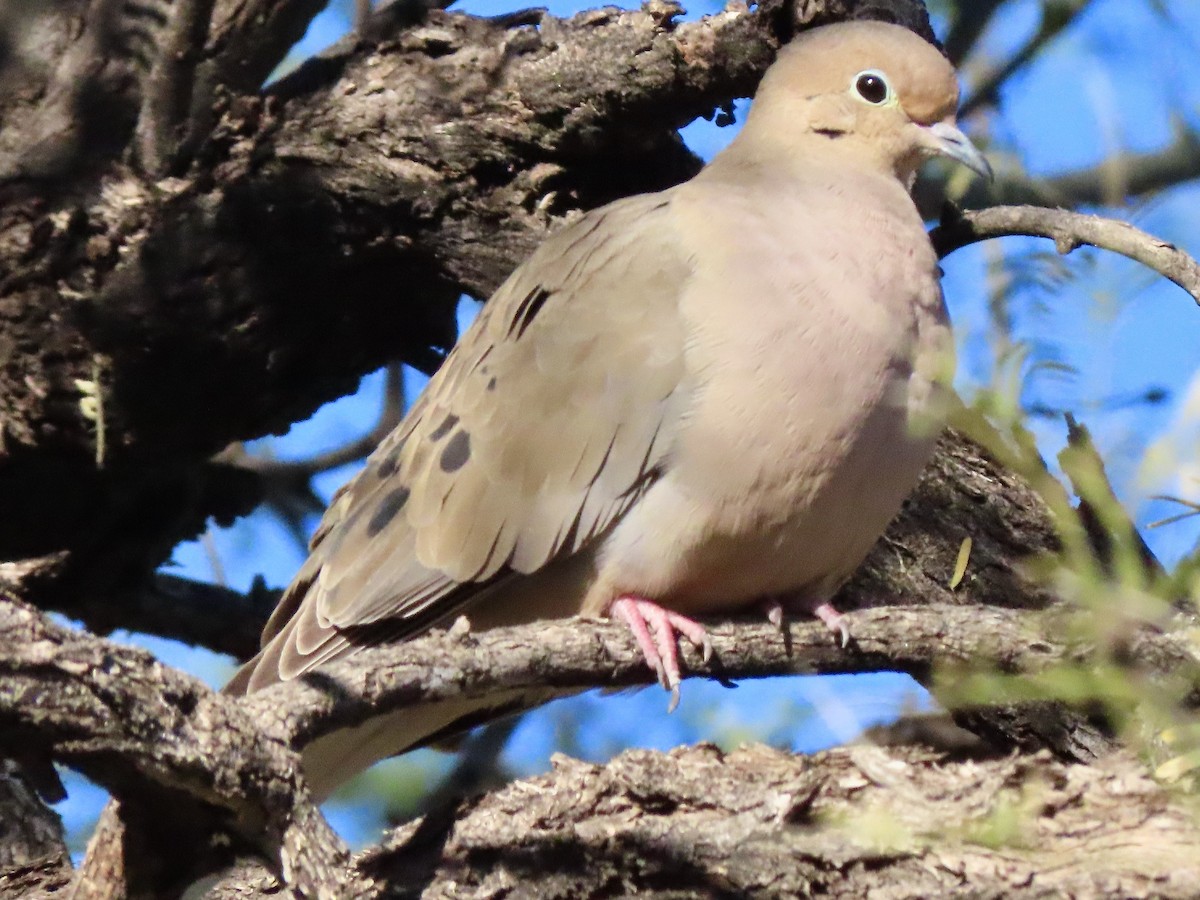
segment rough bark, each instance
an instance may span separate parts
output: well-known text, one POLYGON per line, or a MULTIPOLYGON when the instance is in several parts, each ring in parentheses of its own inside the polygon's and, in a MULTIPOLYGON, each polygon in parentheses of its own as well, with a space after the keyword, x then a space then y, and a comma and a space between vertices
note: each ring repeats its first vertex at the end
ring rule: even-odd
MULTIPOLYGON (((348 867, 346 851, 307 798, 294 751, 329 730, 360 723, 374 714, 419 703, 549 689, 569 693, 595 686, 626 687, 652 681, 631 636, 620 625, 604 622, 545 623, 475 634, 459 627, 402 645, 369 650, 310 679, 283 685, 242 700, 218 695, 142 652, 55 625, 28 606, 7 600, 0 607, 0 751, 68 763, 110 789, 130 811, 122 825, 111 810, 106 826, 129 831, 124 854, 90 853, 80 897, 121 897, 124 879, 132 896, 163 896, 228 861, 233 853, 256 853, 275 862, 291 884, 312 897, 334 885, 358 884, 364 873, 348 867)), ((690 671, 722 679, 789 673, 868 671, 888 668, 925 675, 940 665, 987 666, 1011 673, 1037 673, 1052 663, 1093 659, 1095 648, 1070 645, 1045 633, 1035 613, 964 605, 884 607, 848 614, 855 641, 842 649, 819 623, 789 623, 783 636, 770 624, 714 625, 712 661, 686 656, 690 671)), ((1119 652, 1130 671, 1200 686, 1200 669, 1188 641, 1145 631, 1123 642, 1119 652)))
MULTIPOLYGON (((37 787, 47 788, 45 782, 36 786, 25 767, 10 759, 0 759, 0 897, 5 900, 29 897, 40 891, 52 891, 66 886, 72 874, 72 867, 65 843, 62 823, 58 816, 47 808, 37 793, 37 787)), ((45 770, 49 765, 43 757, 32 765, 45 770)), ((49 774, 50 778, 61 793, 56 776, 49 774)))
MULTIPOLYGON (((910 898, 1193 897, 1200 875, 1197 822, 1186 804, 1147 777, 1136 762, 1117 756, 1098 766, 1067 765, 1044 756, 962 761, 922 748, 888 748, 859 745, 804 758, 756 745, 728 754, 710 746, 677 749, 668 754, 628 751, 602 767, 558 756, 553 771, 403 827, 356 860, 356 868, 387 884, 388 897, 455 898, 515 897, 788 898, 801 896, 910 898)), ((258 869, 217 888, 213 900, 274 896, 270 876, 258 869)))

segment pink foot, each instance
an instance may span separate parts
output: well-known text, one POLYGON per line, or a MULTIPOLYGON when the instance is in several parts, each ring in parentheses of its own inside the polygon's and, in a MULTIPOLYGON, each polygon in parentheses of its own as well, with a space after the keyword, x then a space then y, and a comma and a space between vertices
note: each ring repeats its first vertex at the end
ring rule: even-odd
MULTIPOLYGON (((838 637, 842 648, 848 647, 850 632, 842 614, 828 601, 824 601, 811 607, 811 614, 822 621, 832 633, 838 637)), ((761 602, 761 608, 771 624, 782 631, 785 608, 784 604, 777 598, 771 597, 761 602)))
POLYGON ((784 608, 779 599, 773 597, 762 601, 761 607, 769 622, 776 628, 783 632, 784 612, 784 608))
POLYGON ((850 638, 850 632, 842 614, 828 601, 824 601, 813 607, 812 613, 824 623, 830 631, 840 638, 841 648, 847 648, 850 638))
POLYGON ((667 713, 673 712, 679 702, 681 674, 679 665, 677 637, 682 634, 701 652, 705 663, 712 657, 712 647, 703 626, 691 619, 665 609, 650 600, 630 595, 622 595, 610 605, 609 612, 624 621, 630 629, 648 666, 655 672, 660 684, 672 694, 667 713))

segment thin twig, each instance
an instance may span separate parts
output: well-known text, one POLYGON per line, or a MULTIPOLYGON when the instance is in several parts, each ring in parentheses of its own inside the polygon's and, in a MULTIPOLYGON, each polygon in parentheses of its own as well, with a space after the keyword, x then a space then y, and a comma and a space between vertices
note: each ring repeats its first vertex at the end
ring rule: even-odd
POLYGON ((370 431, 340 447, 304 460, 284 461, 247 453, 241 444, 232 445, 216 457, 214 461, 235 465, 252 471, 267 479, 292 482, 298 478, 306 478, 362 459, 375 449, 378 445, 402 420, 404 412, 404 379, 402 363, 392 363, 387 369, 383 405, 376 423, 370 431))
MULTIPOLYGON (((1174 140, 1163 149, 1142 153, 1123 152, 1114 154, 1096 165, 1045 178, 1031 177, 1011 167, 1001 167, 993 184, 976 179, 958 201, 965 208, 981 208, 998 204, 1056 206, 1073 208, 1083 205, 1105 205, 1125 199, 1137 199, 1200 177, 1200 135, 1181 123, 1176 127, 1174 140), (1120 197, 1114 197, 1114 172, 1120 173, 1120 197)), ((931 179, 919 181, 917 187, 918 206, 933 215, 946 194, 944 183, 931 179)))
POLYGON ((369 432, 331 451, 306 459, 291 461, 250 454, 240 442, 229 446, 214 458, 214 462, 233 465, 252 472, 262 479, 262 504, 273 512, 302 547, 307 543, 306 516, 323 513, 325 504, 312 488, 313 476, 360 460, 369 455, 404 417, 404 380, 402 363, 392 363, 388 368, 382 409, 376 423, 369 432))
POLYGON ((1000 88, 1017 72, 1023 68, 1072 23, 1089 5, 1092 0, 1044 0, 1042 20, 1038 29, 1025 44, 1000 65, 984 74, 975 87, 973 92, 961 105, 960 113, 964 118, 983 106, 995 104, 1000 88))
POLYGON ((1055 241, 1058 251, 1066 255, 1083 244, 1118 253, 1143 264, 1180 286, 1200 304, 1200 263, 1171 243, 1159 239, 1123 221, 1061 210, 1030 206, 1003 206, 981 210, 963 211, 948 205, 939 225, 931 231, 930 237, 940 258, 962 247, 991 238, 1010 236, 1044 237, 1055 241))
POLYGON ((963 2, 956 5, 957 15, 943 43, 944 51, 957 69, 970 54, 984 31, 1005 0, 975 0, 975 2, 963 2))
POLYGON ((1150 529, 1157 528, 1200 515, 1200 503, 1182 498, 1165 495, 1154 495, 1149 498, 1155 500, 1175 503, 1186 507, 1189 511, 1177 514, 1151 522, 1146 527, 1150 529))

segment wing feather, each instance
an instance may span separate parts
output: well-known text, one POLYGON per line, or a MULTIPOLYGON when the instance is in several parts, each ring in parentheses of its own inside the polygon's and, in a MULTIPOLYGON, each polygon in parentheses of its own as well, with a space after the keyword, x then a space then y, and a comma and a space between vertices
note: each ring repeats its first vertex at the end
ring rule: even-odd
POLYGON ((371 455, 364 470, 337 496, 315 534, 311 555, 264 632, 264 650, 234 682, 234 691, 299 674, 364 642, 362 626, 376 624, 374 634, 402 639, 451 614, 495 581, 537 571, 554 558, 575 552, 607 529, 655 478, 665 461, 689 392, 683 361, 685 334, 677 300, 693 268, 672 227, 669 192, 623 200, 584 216, 545 242, 497 291, 397 429, 371 455))

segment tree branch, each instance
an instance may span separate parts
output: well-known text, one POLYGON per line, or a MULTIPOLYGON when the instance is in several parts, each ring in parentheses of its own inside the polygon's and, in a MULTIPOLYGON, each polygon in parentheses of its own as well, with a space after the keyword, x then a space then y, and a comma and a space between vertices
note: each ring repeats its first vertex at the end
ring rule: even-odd
MULTIPOLYGON (((185 878, 196 861, 208 862, 199 846, 178 846, 178 836, 190 829, 207 835, 218 824, 211 807, 219 808, 222 827, 230 828, 242 846, 252 847, 269 859, 279 859, 287 880, 316 897, 331 884, 356 884, 345 868, 348 852, 312 803, 300 777, 297 756, 246 716, 245 711, 192 678, 158 663, 148 654, 57 626, 22 604, 0 600, 0 634, 4 647, 0 654, 0 717, 3 749, 60 761, 79 770, 137 809, 171 809, 171 823, 138 835, 153 846, 138 865, 185 878)), ((109 897, 102 872, 110 869, 112 860, 99 856, 81 873, 79 898, 109 897)), ((125 866, 135 866, 127 854, 117 854, 125 866)))
MULTIPOLYGON (((414 703, 509 693, 524 686, 572 691, 598 685, 616 687, 653 682, 627 629, 615 623, 578 621, 539 624, 472 634, 454 630, 395 646, 370 649, 315 676, 239 699, 214 694, 195 681, 152 660, 147 654, 56 626, 19 604, 0 603, 0 744, 53 757, 81 770, 136 807, 172 810, 171 824, 158 820, 156 835, 167 840, 150 855, 178 876, 187 873, 197 848, 179 845, 178 820, 233 827, 240 840, 272 859, 280 847, 291 856, 294 882, 314 891, 352 875, 344 868, 342 850, 306 799, 288 743, 298 747, 317 734, 414 703), (225 810, 224 818, 206 818, 189 810, 198 806, 225 810)), ((777 674, 892 669, 924 673, 943 662, 991 662, 1004 670, 1036 672, 1059 660, 1088 658, 1086 651, 1039 634, 1029 612, 940 606, 928 608, 880 608, 849 614, 855 642, 843 650, 819 623, 789 623, 784 637, 770 624, 717 624, 711 630, 715 653, 709 665, 689 654, 689 670, 723 679, 777 674)), ((1124 648, 1145 669, 1198 683, 1200 668, 1188 641, 1143 631, 1124 648)))
MULTIPOLYGON (((566 693, 592 688, 646 685, 654 682, 629 632, 617 622, 576 620, 540 623, 473 634, 456 628, 397 645, 368 648, 314 675, 237 699, 212 693, 200 683, 153 660, 148 654, 54 625, 23 605, 0 602, 0 668, 6 676, 0 684, 0 747, 42 753, 76 767, 121 797, 161 788, 223 806, 249 822, 254 804, 273 809, 295 763, 284 747, 301 748, 316 737, 389 711, 423 703, 480 698, 545 687, 566 693)), ((1091 648, 1075 648, 1039 632, 1036 615, 1020 610, 939 605, 927 607, 883 607, 847 613, 854 639, 845 649, 818 622, 788 622, 783 635, 769 623, 713 623, 710 629, 714 652, 709 664, 685 650, 688 673, 726 680, 777 675, 894 670, 926 677, 937 664, 990 664, 1006 672, 1036 673, 1057 662, 1087 660, 1091 648)), ((1148 672, 1200 684, 1200 666, 1187 640, 1141 631, 1121 647, 1126 659, 1148 672)))
MULTIPOLYGON (((135 808, 155 809, 168 802, 182 820, 203 831, 217 826, 208 808, 224 809, 241 841, 269 857, 281 847, 294 854, 311 845, 321 850, 301 875, 317 883, 340 865, 341 849, 306 804, 292 751, 321 734, 414 704, 505 695, 646 684, 653 680, 627 630, 614 623, 558 622, 467 635, 455 629, 396 646, 363 650, 355 658, 301 681, 272 688, 240 701, 213 694, 194 680, 163 667, 143 653, 53 625, 25 606, 0 603, 0 749, 14 748, 75 766, 135 808)), ((771 625, 715 625, 711 631, 715 653, 710 665, 688 655, 692 673, 727 679, 794 672, 907 671, 925 678, 937 663, 989 660, 1005 671, 1033 671, 1083 652, 1038 636, 1029 612, 962 605, 999 590, 1001 603, 1015 600, 986 561, 996 551, 987 522, 975 523, 978 571, 955 594, 944 587, 907 596, 911 600, 948 596, 952 605, 876 608, 848 614, 855 641, 849 649, 840 648, 819 623, 790 623, 784 639, 771 625)), ((1160 635, 1138 634, 1123 650, 1149 670, 1194 679, 1196 664, 1185 644, 1160 635)), ((190 850, 160 827, 150 837, 166 841, 144 855, 186 872, 190 850)), ((901 560, 897 564, 909 586, 929 584, 930 574, 901 560)), ((930 487, 959 482, 970 493, 981 476, 968 472, 955 481, 942 473, 926 482, 930 487)), ((881 574, 868 566, 851 589, 850 597, 881 574)), ((912 526, 910 509, 898 522, 900 532, 912 526)), ((953 467, 955 456, 947 453, 940 465, 953 467)), ((1011 514, 999 503, 1001 520, 1011 514)))
MULTIPOLYGON (((122 0, 64 0, 41 12, 39 25, 46 38, 35 59, 23 61, 22 72, 33 81, 5 91, 0 132, 0 208, 6 206, 3 189, 33 181, 59 181, 102 170, 126 144, 135 120, 140 59, 129 41, 122 0)), ((0 228, 0 272, 12 273, 20 270, 3 240, 4 230, 0 228)))
POLYGON ((1012 75, 1021 70, 1087 9, 1092 0, 1045 0, 1042 4, 1042 18, 1038 29, 1030 39, 1001 65, 992 69, 978 79, 973 92, 961 105, 960 114, 964 119, 983 106, 993 104, 997 101, 1000 89, 1012 75))
MULTIPOLYGON (((957 201, 965 208, 982 208, 1000 204, 1074 207, 1083 206, 1115 206, 1132 199, 1143 198, 1169 187, 1200 178, 1200 137, 1185 125, 1180 125, 1171 144, 1160 150, 1141 153, 1117 153, 1096 166, 1046 178, 1034 178, 1017 171, 1001 169, 992 185, 976 179, 957 201)), ((936 209, 945 196, 944 184, 934 181, 918 182, 918 204, 922 210, 936 209)))
POLYGON ((154 177, 164 177, 177 164, 179 151, 187 142, 188 132, 192 131, 197 112, 193 107, 196 67, 200 61, 208 33, 215 0, 172 0, 167 25, 158 32, 153 63, 142 85, 142 98, 135 138, 139 161, 144 171, 154 177))
MULTIPOLYGON (((470 634, 454 629, 402 644, 360 650, 352 660, 329 666, 318 675, 259 691, 242 700, 252 719, 269 723, 294 746, 304 746, 321 735, 359 724, 383 712, 451 700, 478 699, 554 689, 566 694, 598 687, 617 688, 652 684, 654 680, 627 629, 617 622, 568 620, 470 634)), ((708 664, 691 647, 683 652, 688 673, 724 681, 795 674, 834 674, 900 670, 927 682, 935 666, 992 666, 1004 672, 1035 674, 1056 663, 1085 661, 1096 648, 1073 648, 1044 634, 1029 611, 941 605, 929 607, 882 607, 847 613, 853 640, 845 649, 817 621, 788 622, 783 634, 770 623, 709 623, 714 655, 708 664)), ((1200 685, 1200 662, 1184 641, 1144 631, 1120 649, 1146 671, 1200 685)))
POLYGON ((0 900, 13 900, 50 894, 65 887, 71 876, 71 864, 61 821, 57 815, 45 806, 20 766, 7 758, 0 761, 0 900))
POLYGON ((956 14, 943 44, 947 56, 956 68, 960 68, 974 49, 980 37, 1005 0, 974 0, 974 2, 955 4, 956 14))
POLYGON ((1118 253, 1143 264, 1177 284, 1200 303, 1200 265, 1190 256, 1169 243, 1156 238, 1123 221, 1040 207, 995 207, 985 210, 963 211, 948 205, 941 222, 931 233, 931 240, 941 258, 959 248, 985 239, 1016 235, 1042 237, 1054 240, 1059 253, 1066 254, 1084 244, 1118 253))
POLYGON ((256 93, 291 47, 302 38, 313 18, 328 5, 328 0, 217 0, 206 52, 215 71, 205 76, 213 85, 220 84, 235 93, 256 93))
POLYGON ((404 380, 402 364, 394 363, 387 368, 383 405, 375 425, 366 433, 342 446, 307 459, 296 461, 278 460, 268 456, 247 453, 240 443, 223 451, 215 457, 214 461, 234 465, 253 472, 266 480, 279 480, 290 485, 299 479, 305 482, 314 475, 355 462, 369 455, 400 422, 404 414, 404 380))
MULTIPOLYGON (((679 898, 744 897, 990 896, 1029 900, 1051 896, 1192 898, 1200 871, 1195 852, 1200 833, 1188 804, 1146 777, 1136 761, 1116 757, 1096 767, 1067 765, 1042 757, 1008 757, 959 763, 923 748, 850 747, 802 757, 754 744, 729 753, 704 745, 663 754, 634 750, 602 766, 555 756, 552 771, 402 827, 357 858, 358 869, 388 886, 389 895, 440 898, 520 896, 679 898)), ((212 900, 242 900, 270 896, 271 885, 252 877, 218 887, 212 900)))
POLYGON ((157 635, 232 656, 236 659, 245 659, 257 652, 262 626, 279 600, 279 591, 256 587, 246 594, 223 587, 159 573, 141 595, 138 607, 126 605, 123 628, 157 635))

